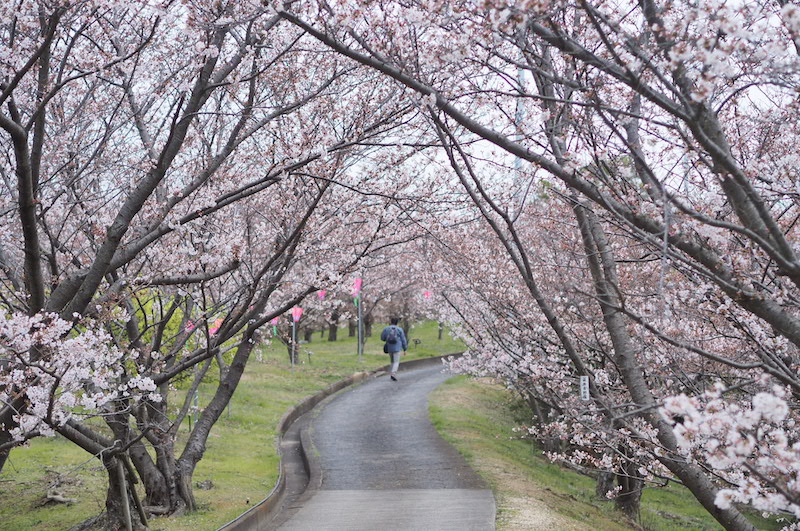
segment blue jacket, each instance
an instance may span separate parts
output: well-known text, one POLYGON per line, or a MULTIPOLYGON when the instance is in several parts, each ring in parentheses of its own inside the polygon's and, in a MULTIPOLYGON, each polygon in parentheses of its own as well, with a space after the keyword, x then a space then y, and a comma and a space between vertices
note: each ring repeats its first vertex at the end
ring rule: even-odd
POLYGON ((402 328, 396 325, 391 325, 384 328, 381 334, 381 340, 385 342, 387 341, 390 329, 394 327, 397 331, 398 341, 393 344, 387 342, 387 349, 389 353, 404 351, 407 351, 408 344, 407 343, 407 339, 402 328))

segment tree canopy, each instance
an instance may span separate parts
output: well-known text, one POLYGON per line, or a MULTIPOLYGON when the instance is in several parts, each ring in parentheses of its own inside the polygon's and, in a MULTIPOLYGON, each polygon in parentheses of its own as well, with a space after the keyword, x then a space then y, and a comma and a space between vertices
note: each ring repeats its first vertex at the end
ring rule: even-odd
MULTIPOLYGON (((797 411, 800 333, 797 182, 800 9, 788 2, 584 1, 455 2, 442 0, 305 2, 51 2, 27 0, 1 7, 0 104, 3 192, 0 196, 0 343, 2 347, 0 456, 32 437, 58 432, 103 460, 109 472, 109 514, 117 514, 116 464, 128 459, 144 481, 150 503, 176 511, 193 508, 190 479, 210 430, 235 388, 262 327, 320 288, 346 293, 353 276, 370 278, 377 303, 413 286, 419 294, 405 299, 431 316, 457 324, 471 350, 452 367, 468 373, 499 375, 527 398, 533 416, 529 430, 555 458, 598 470, 606 492, 633 516, 643 486, 679 480, 726 529, 750 529, 739 506, 800 517, 797 411), (167 414, 170 382, 210 368, 213 359, 220 368, 218 391, 183 449, 177 449, 174 427, 181 419, 167 414), (106 420, 102 430, 82 420, 95 414, 106 420)), ((334 313, 320 298, 320 314, 334 313)))

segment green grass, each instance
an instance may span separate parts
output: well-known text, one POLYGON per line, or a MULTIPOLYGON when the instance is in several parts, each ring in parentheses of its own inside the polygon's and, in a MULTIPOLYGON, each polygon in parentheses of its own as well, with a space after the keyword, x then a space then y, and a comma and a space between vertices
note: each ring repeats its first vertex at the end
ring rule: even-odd
MULTIPOLYGON (((338 342, 329 342, 316 333, 310 343, 301 345, 300 362, 292 372, 286 347, 279 343, 266 345, 254 352, 229 408, 211 432, 204 459, 199 463, 194 476, 195 484, 211 479, 215 487, 209 490, 194 489, 199 511, 180 517, 151 519, 150 529, 170 531, 215 529, 234 518, 265 497, 272 489, 278 478, 278 458, 275 447, 277 423, 286 411, 303 398, 355 372, 376 369, 389 361, 377 337, 383 326, 376 325, 374 338, 367 338, 362 364, 357 359, 356 339, 348 337, 347 329, 339 329, 338 342)), ((105 501, 106 478, 100 463, 68 441, 56 437, 33 440, 28 447, 14 450, 0 477, 0 526, 4 531, 25 530, 64 530, 102 512, 105 501), (57 481, 61 482, 57 489, 62 495, 80 500, 75 505, 41 505, 49 486, 57 481)), ((464 347, 445 333, 441 341, 437 339, 437 323, 428 321, 411 328, 410 337, 422 340, 416 347, 412 344, 405 359, 415 359, 458 352, 464 347)), ((200 406, 211 398, 214 386, 204 384, 200 390, 200 406)), ((180 433, 184 438, 189 426, 186 421, 180 433)), ((179 404, 178 396, 171 399, 173 405, 179 404)))
MULTIPOLYGON (((687 489, 679 485, 672 484, 665 488, 650 488, 644 491, 641 514, 641 524, 645 529, 653 531, 668 531, 676 529, 698 531, 722 530, 723 529, 692 496, 687 489)), ((783 528, 788 522, 779 523, 777 517, 764 518, 753 512, 745 512, 745 515, 757 529, 765 531, 777 531, 783 528)))
MULTIPOLYGON (((491 486, 498 501, 498 529, 525 529, 519 522, 521 509, 512 503, 513 499, 537 500, 566 520, 558 528, 591 529, 634 529, 624 516, 613 508, 613 502, 598 500, 595 495, 595 483, 593 479, 561 467, 547 460, 530 440, 521 439, 512 430, 513 426, 530 420, 524 404, 503 387, 486 381, 455 377, 429 395, 432 422, 443 437, 452 443, 491 486)), ((643 494, 640 526, 649 531, 694 530, 718 530, 722 528, 683 487, 673 484, 666 488, 647 488, 643 494)), ((767 520, 754 515, 747 515, 759 530, 776 530, 782 527, 773 519, 767 520)))
POLYGON ((609 530, 626 528, 608 504, 593 499, 593 482, 590 478, 570 472, 542 458, 528 440, 523 440, 511 429, 519 423, 521 413, 517 401, 501 386, 491 385, 463 377, 454 377, 429 395, 431 420, 443 437, 454 445, 467 460, 488 482, 495 494, 498 506, 498 529, 521 529, 525 527, 519 523, 519 507, 514 506, 513 499, 529 499, 533 496, 541 499, 548 508, 556 513, 569 525, 582 521, 591 521, 595 529, 609 530))
MULTIPOLYGON (((286 349, 281 343, 264 346, 254 353, 229 409, 211 432, 205 458, 199 463, 194 478, 196 484, 210 479, 215 486, 209 490, 194 489, 199 511, 180 517, 151 519, 151 529, 168 531, 216 529, 265 497, 277 482, 278 458, 275 449, 276 426, 284 412, 303 398, 354 372, 376 368, 389 361, 376 337, 368 340, 361 365, 357 360, 355 339, 347 337, 347 329, 339 330, 339 341, 332 343, 315 334, 311 343, 301 346, 300 364, 291 372, 286 349)), ((570 522, 582 523, 585 529, 631 529, 620 513, 613 510, 613 504, 595 499, 593 479, 566 470, 544 459, 529 441, 520 439, 510 428, 526 420, 526 408, 503 388, 457 376, 431 394, 431 418, 436 426, 473 464, 486 477, 498 497, 498 529, 511 529, 520 509, 510 502, 515 498, 542 499, 548 507, 570 522)), ((7 530, 64 530, 102 512, 105 499, 105 474, 97 461, 60 437, 34 440, 29 447, 15 450, 0 477, 0 529, 7 530), (80 501, 73 505, 41 505, 47 490, 58 483, 54 490, 80 501)), ((684 489, 674 485, 664 489, 646 489, 643 498, 641 525, 649 531, 721 529, 684 489)), ((459 351, 463 347, 447 335, 439 342, 435 323, 423 323, 412 330, 411 337, 423 341, 416 347, 410 347, 408 360, 459 351)), ((780 529, 779 523, 752 517, 757 529, 780 529)), ((205 384, 200 390, 201 404, 209 399, 214 387, 205 384)), ((186 422, 182 434, 189 430, 186 422)))

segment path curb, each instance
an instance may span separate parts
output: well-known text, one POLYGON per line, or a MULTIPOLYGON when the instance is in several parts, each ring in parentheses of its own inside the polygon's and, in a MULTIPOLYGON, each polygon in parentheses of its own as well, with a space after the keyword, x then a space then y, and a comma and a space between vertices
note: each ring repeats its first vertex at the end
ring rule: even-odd
MULTIPOLYGON (((217 531, 245 531, 266 529, 269 522, 274 516, 275 509, 279 507, 286 490, 287 479, 284 450, 281 444, 285 435, 297 420, 310 411, 322 401, 345 388, 373 377, 386 373, 390 366, 388 364, 377 369, 356 373, 351 376, 338 381, 318 392, 303 399, 284 414, 278 424, 278 432, 276 443, 280 455, 279 476, 277 483, 267 497, 233 520, 220 527, 217 531)), ((306 449, 308 444, 307 435, 301 431, 299 435, 300 441, 299 450, 303 465, 310 479, 308 488, 313 488, 312 480, 319 481, 319 475, 307 454, 306 449)), ((408 361, 400 363, 400 370, 405 370, 426 365, 441 364, 444 359, 452 357, 457 357, 462 353, 455 353, 439 356, 408 361)))

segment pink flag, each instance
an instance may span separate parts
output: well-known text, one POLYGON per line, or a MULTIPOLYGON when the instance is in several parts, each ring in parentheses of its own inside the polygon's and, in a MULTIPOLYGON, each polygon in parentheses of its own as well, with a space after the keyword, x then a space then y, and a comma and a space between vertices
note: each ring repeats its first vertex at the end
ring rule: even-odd
POLYGON ((294 307, 292 310, 292 317, 294 322, 298 322, 300 319, 303 313, 303 309, 299 307, 294 307))
POLYGON ((276 326, 279 322, 280 317, 275 317, 269 322, 274 326, 276 326))
POLYGON ((358 297, 360 293, 363 281, 363 279, 361 278, 356 278, 354 282, 353 293, 353 297, 358 297))
POLYGON ((423 295, 425 299, 430 299, 431 295, 431 292, 427 290, 425 291, 424 291, 423 295))
POLYGON ((185 329, 187 332, 191 332, 195 327, 195 323, 191 320, 189 320, 186 322, 185 329))
POLYGON ((320 290, 317 292, 319 300, 323 300, 325 298, 326 294, 326 290, 322 289, 324 290, 320 290))
POLYGON ((219 329, 223 322, 223 318, 220 318, 216 319, 212 326, 209 330, 210 335, 215 335, 216 333, 219 329))

